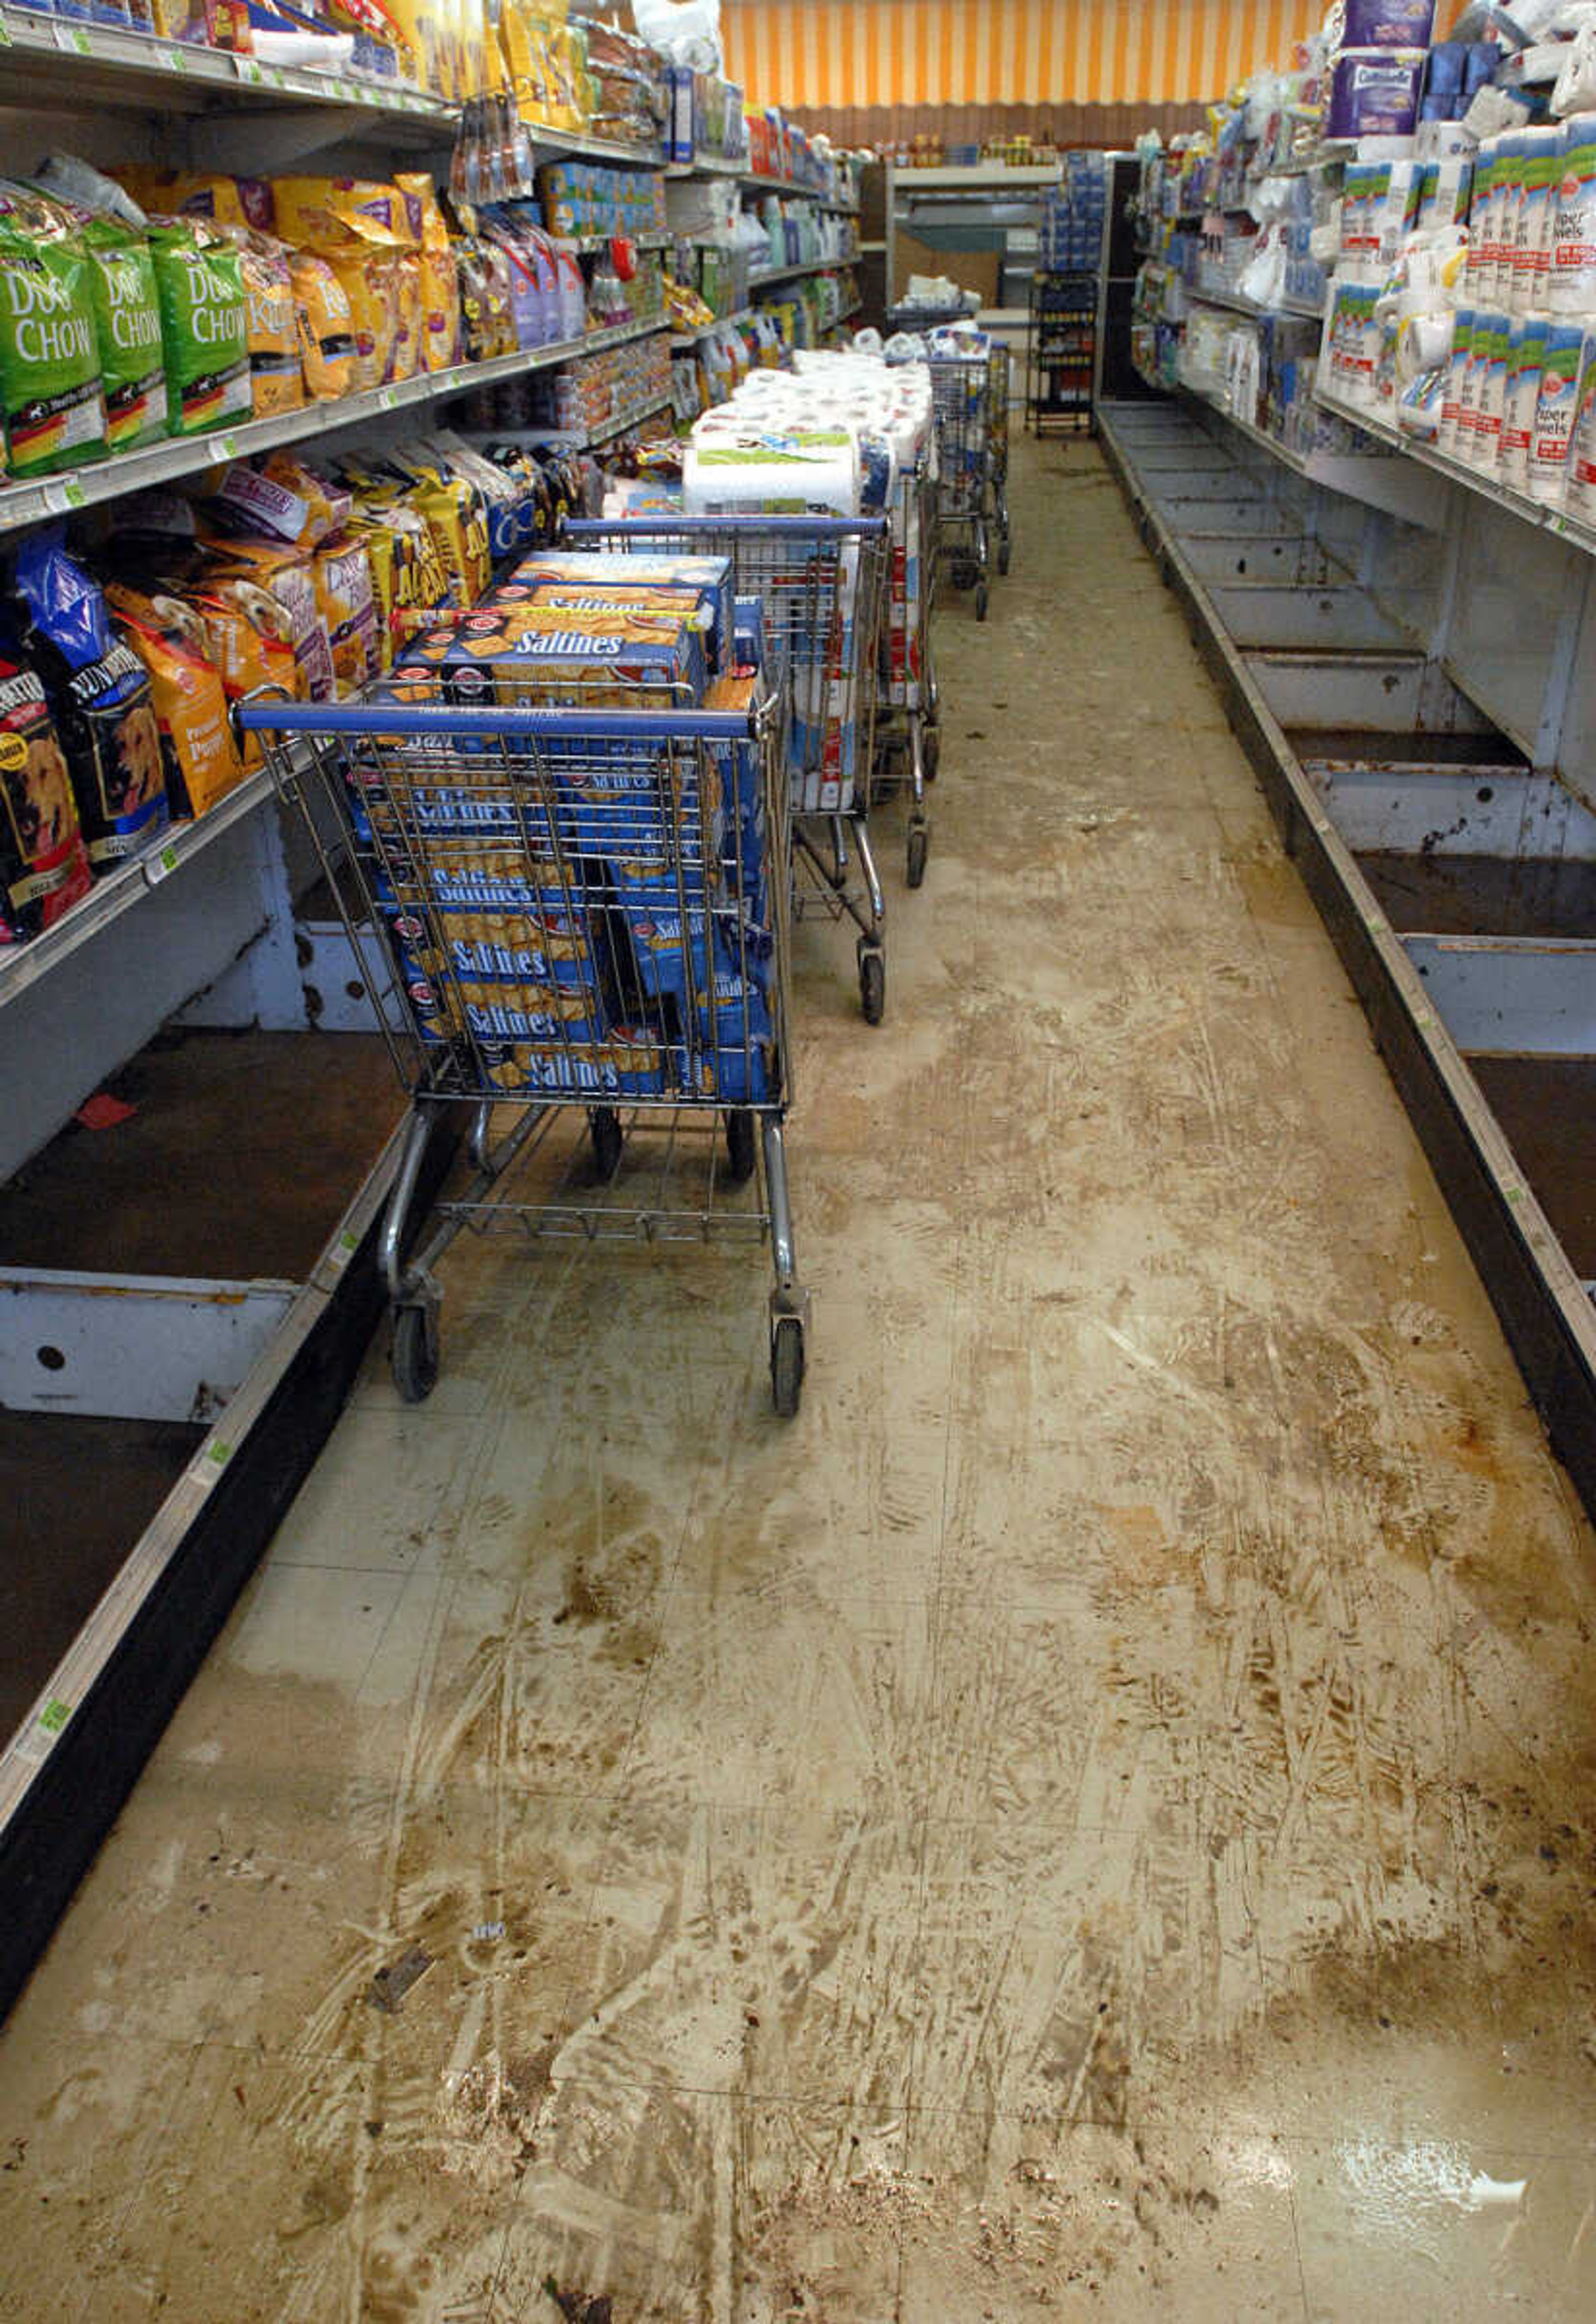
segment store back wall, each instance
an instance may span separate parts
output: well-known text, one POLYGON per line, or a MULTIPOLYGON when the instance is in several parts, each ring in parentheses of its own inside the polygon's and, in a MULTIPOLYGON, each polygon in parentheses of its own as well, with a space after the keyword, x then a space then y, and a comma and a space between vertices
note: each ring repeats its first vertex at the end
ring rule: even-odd
POLYGON ((727 76, 743 88, 748 102, 798 111, 1010 106, 1090 108, 1183 105, 1218 95, 1251 69, 1286 60, 1291 43, 1318 25, 1322 0, 721 0, 727 76))

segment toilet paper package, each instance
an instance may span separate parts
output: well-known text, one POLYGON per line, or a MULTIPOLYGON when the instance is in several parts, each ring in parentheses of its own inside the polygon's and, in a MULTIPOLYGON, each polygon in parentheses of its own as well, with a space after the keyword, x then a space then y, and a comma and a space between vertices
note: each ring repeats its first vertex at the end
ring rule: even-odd
POLYGON ((1508 361, 1508 376, 1500 439, 1499 474, 1503 484, 1522 493, 1527 489, 1529 451, 1543 370, 1548 319, 1541 315, 1521 318, 1515 325, 1508 361))

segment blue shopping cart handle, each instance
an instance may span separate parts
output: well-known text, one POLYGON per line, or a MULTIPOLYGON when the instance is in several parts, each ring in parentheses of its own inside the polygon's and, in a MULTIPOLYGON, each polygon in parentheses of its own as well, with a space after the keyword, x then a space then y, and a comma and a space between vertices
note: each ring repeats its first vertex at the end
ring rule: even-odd
POLYGON ((263 700, 238 705, 236 724, 246 733, 302 733, 316 736, 393 736, 401 739, 527 737, 549 741, 630 740, 733 742, 755 738, 756 719, 746 711, 657 710, 644 711, 459 706, 444 704, 411 706, 375 702, 335 705, 263 700))
POLYGON ((563 538, 573 540, 621 537, 645 538, 663 535, 724 534, 727 532, 771 533, 824 539, 880 537, 889 530, 889 520, 883 517, 846 518, 798 515, 762 515, 693 516, 661 512, 656 515, 609 520, 566 520, 563 538))

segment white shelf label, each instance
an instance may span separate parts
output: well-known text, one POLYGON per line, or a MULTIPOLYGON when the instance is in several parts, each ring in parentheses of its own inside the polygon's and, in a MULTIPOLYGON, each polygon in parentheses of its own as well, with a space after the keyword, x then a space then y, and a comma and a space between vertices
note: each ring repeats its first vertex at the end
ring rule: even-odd
POLYGON ((3 13, 0 13, 0 47, 8 47, 13 44, 11 31, 3 13))
POLYGON ((181 859, 179 848, 175 841, 169 841, 161 848, 145 859, 145 875, 148 885, 155 887, 178 868, 181 859))
POLYGON ((359 1239, 353 1230, 346 1227, 340 1232, 328 1256, 328 1264, 341 1272, 358 1251, 359 1239))
POLYGON ((256 86, 263 85, 264 78, 264 69, 258 60, 252 57, 240 55, 235 58, 235 68, 239 79, 248 84, 256 86))
POLYGON ((231 460, 240 456, 240 450, 235 438, 230 435, 224 435, 217 439, 217 448, 220 455, 224 459, 231 460))
POLYGON ((58 23, 53 30, 56 46, 63 51, 87 56, 93 52, 93 43, 89 32, 83 26, 67 23, 58 23))
POLYGON ((51 1696, 45 1701, 15 1739, 13 1748, 17 1757, 36 1765, 43 1761, 69 1721, 73 1706, 60 1699, 51 1696))

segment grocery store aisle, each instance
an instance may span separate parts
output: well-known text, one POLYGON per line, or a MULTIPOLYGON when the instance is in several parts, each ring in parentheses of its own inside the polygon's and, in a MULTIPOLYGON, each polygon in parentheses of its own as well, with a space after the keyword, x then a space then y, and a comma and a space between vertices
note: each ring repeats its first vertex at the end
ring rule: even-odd
POLYGON ((0 2039, 0 2315, 21 2318, 392 2319, 965 2324, 973 2318, 1469 2319, 1514 2302, 1540 2319, 1596 2310, 1593 1552, 1394 1093, 1183 632, 1092 448, 1016 447, 1017 562, 983 630, 957 599, 941 617, 946 740, 927 887, 894 896, 888 1026, 866 1030, 834 937, 805 933, 803 1091, 791 1139, 801 1259, 816 1294, 812 1376, 797 1425, 769 1416, 760 1265, 738 1255, 464 1252, 449 1263, 444 1381, 426 1410, 401 1409, 378 1360, 0 2039), (415 1945, 432 1961, 391 2015, 367 1999, 373 1974, 415 1945))

